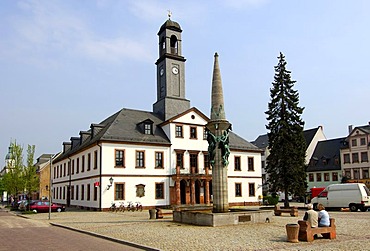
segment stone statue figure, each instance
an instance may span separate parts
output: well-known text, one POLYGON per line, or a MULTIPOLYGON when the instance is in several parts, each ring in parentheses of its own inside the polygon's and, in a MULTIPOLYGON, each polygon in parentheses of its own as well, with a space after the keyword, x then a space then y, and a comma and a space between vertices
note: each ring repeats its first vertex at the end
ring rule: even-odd
POLYGON ((229 135, 228 130, 225 130, 221 136, 220 135, 219 143, 219 147, 221 150, 222 159, 222 163, 225 167, 226 166, 229 164, 228 158, 230 154, 229 143, 229 135))
POLYGON ((217 141, 217 140, 216 136, 211 133, 211 131, 207 130, 207 137, 208 145, 209 161, 213 168, 214 164, 215 152, 217 141))

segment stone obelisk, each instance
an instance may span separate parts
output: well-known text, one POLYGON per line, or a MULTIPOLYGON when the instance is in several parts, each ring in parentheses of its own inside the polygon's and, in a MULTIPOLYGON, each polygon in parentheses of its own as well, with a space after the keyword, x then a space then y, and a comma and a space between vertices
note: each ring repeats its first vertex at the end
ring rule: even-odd
POLYGON ((224 107, 223 91, 219 64, 218 61, 218 54, 215 53, 212 85, 211 104, 211 109, 210 120, 206 126, 208 130, 207 140, 209 145, 208 148, 210 162, 212 166, 212 181, 213 203, 213 212, 216 213, 229 212, 228 193, 228 177, 227 175, 228 159, 230 153, 229 146, 229 132, 231 129, 231 124, 226 119, 224 107))

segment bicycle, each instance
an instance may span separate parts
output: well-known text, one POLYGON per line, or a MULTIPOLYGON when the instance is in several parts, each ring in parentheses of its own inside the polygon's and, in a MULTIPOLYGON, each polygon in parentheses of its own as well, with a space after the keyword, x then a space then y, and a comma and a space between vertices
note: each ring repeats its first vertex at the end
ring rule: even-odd
POLYGON ((136 202, 136 211, 140 211, 140 213, 143 209, 142 204, 140 202, 136 202))
POLYGON ((109 211, 114 212, 118 211, 117 210, 117 207, 115 203, 113 201, 111 204, 111 208, 110 206, 109 211))
POLYGON ((119 205, 118 209, 120 212, 124 212, 125 210, 124 202, 120 202, 120 207, 119 205))
POLYGON ((127 211, 133 211, 131 212, 135 211, 135 207, 133 203, 130 201, 128 202, 127 211))

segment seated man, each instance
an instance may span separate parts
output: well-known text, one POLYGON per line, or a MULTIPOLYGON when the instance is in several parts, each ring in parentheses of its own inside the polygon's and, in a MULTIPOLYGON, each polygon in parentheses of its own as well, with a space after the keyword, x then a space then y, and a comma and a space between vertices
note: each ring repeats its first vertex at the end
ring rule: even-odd
POLYGON ((312 228, 318 227, 318 214, 317 212, 313 210, 312 204, 308 204, 307 207, 308 211, 306 211, 305 216, 304 214, 303 220, 308 221, 310 224, 312 228))

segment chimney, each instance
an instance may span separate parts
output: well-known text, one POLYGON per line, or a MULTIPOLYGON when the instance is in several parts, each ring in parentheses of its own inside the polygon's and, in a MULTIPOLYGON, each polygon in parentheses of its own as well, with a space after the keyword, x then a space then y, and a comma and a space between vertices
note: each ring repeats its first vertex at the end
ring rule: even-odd
POLYGON ((349 125, 348 128, 348 133, 350 134, 351 133, 353 129, 353 125, 349 125))

